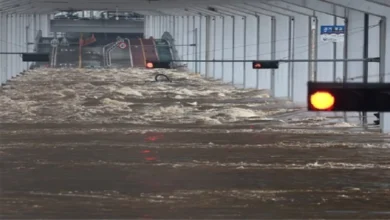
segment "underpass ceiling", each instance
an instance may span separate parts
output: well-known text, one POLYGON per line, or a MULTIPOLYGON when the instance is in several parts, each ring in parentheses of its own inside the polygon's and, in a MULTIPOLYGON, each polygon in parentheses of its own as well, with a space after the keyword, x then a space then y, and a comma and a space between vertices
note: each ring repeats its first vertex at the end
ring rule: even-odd
POLYGON ((183 9, 192 6, 201 6, 211 4, 226 4, 236 2, 240 2, 240 0, 80 0, 10 0, 0 0, 0 12, 17 13, 50 13, 58 11, 73 10, 114 10, 118 9, 118 11, 153 11, 157 9, 166 9, 179 8, 183 9))
MULTIPOLYGON (((268 7, 279 8, 276 10, 288 10, 296 12, 294 13, 310 14, 310 10, 316 9, 318 11, 335 14, 341 18, 343 13, 337 13, 338 10, 331 10, 327 6, 333 7, 333 3, 340 7, 346 6, 334 0, 0 0, 0 13, 18 13, 22 14, 45 13, 54 13, 60 11, 75 10, 73 11, 88 10, 105 10, 132 11, 147 15, 164 15, 168 14, 179 15, 194 15, 200 13, 204 15, 211 15, 216 14, 203 11, 196 8, 206 8, 211 5, 235 5, 246 2, 252 2, 258 4, 264 3, 268 7)), ((364 2, 370 4, 374 4, 378 6, 385 6, 390 7, 390 0, 353 0, 356 6, 360 2, 364 2)), ((350 0, 340 0, 340 2, 347 2, 350 0)))

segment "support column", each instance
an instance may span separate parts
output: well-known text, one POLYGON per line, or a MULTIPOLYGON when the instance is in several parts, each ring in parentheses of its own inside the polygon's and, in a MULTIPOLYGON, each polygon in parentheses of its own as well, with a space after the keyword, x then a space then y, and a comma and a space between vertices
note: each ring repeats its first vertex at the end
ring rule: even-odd
MULTIPOLYGON (((190 43, 190 32, 191 32, 194 30, 190 28, 190 25, 189 16, 185 16, 186 30, 185 32, 186 34, 185 52, 187 61, 189 58, 190 60, 189 53, 189 46, 188 46, 190 43)), ((189 63, 187 64, 189 68, 192 66, 192 63, 189 63)))
MULTIPOLYGON (((37 35, 39 32, 39 30, 37 26, 36 18, 36 14, 34 14, 31 16, 32 22, 32 26, 30 30, 31 31, 31 35, 30 39, 33 41, 30 41, 35 43, 35 39, 37 35)), ((35 45, 30 45, 33 47, 30 49, 34 49, 35 45)), ((37 51, 32 51, 35 52, 37 51)))
MULTIPOLYGON (((247 58, 247 47, 247 17, 242 17, 243 21, 243 54, 243 59, 246 60, 247 58)), ((243 88, 245 89, 247 86, 246 80, 247 80, 246 63, 243 63, 243 88)))
MULTIPOLYGON (((221 29, 222 39, 222 52, 221 59, 231 60, 234 59, 232 51, 234 48, 232 47, 233 43, 232 43, 234 35, 232 34, 233 32, 233 22, 234 18, 231 16, 223 16, 222 27, 223 25, 223 32, 221 29)), ((233 71, 231 63, 226 62, 221 64, 223 66, 221 72, 222 70, 222 74, 221 74, 223 82, 228 83, 232 83, 233 76, 232 76, 234 71, 233 71)))
MULTIPOLYGON (((17 52, 21 52, 25 49, 24 46, 24 40, 23 36, 24 32, 24 28, 22 22, 22 15, 17 15, 17 36, 16 40, 18 45, 17 49, 18 48, 17 52)), ((17 66, 17 71, 15 72, 15 76, 19 75, 23 70, 23 65, 24 65, 20 57, 21 56, 18 56, 16 64, 17 66)))
MULTIPOLYGON (((4 24, 4 14, 2 13, 0 13, 0 40, 1 38, 0 45, 0 52, 5 52, 4 50, 4 46, 3 42, 5 39, 3 33, 4 33, 7 31, 3 29, 5 28, 4 24)), ((4 74, 3 67, 5 64, 3 58, 4 55, 0 54, 0 86, 4 83, 5 79, 4 74)))
MULTIPOLYGON (((364 16, 364 23, 363 46, 363 57, 364 59, 368 59, 369 47, 369 14, 365 13, 364 16)), ((368 68, 369 64, 367 60, 363 62, 363 81, 364 83, 368 83, 368 73, 369 69, 368 68)), ((366 127, 367 125, 367 112, 362 112, 362 123, 363 127, 366 127)))
MULTIPOLYGON (((232 16, 232 60, 235 60, 235 40, 236 24, 235 26, 236 21, 235 16, 232 16)), ((232 81, 231 81, 234 86, 235 84, 235 62, 232 62, 232 81)))
MULTIPOLYGON (((11 15, 10 20, 11 29, 11 33, 8 44, 9 44, 10 48, 11 48, 10 52, 16 52, 16 46, 15 42, 16 36, 16 28, 15 15, 11 15)), ((10 62, 11 67, 10 68, 9 75, 8 79, 11 79, 13 77, 15 70, 16 72, 15 63, 15 55, 12 55, 10 56, 11 60, 11 64, 10 62)))
MULTIPOLYGON (((24 26, 23 24, 24 29, 24 33, 25 49, 26 52, 30 52, 29 49, 29 44, 28 44, 30 36, 30 28, 29 21, 28 19, 30 15, 24 15, 23 18, 24 24, 23 22, 24 26)), ((26 64, 25 62, 25 67, 23 68, 27 71, 29 68, 30 63, 28 61, 26 64)))
POLYGON ((158 30, 158 35, 160 35, 160 36, 164 33, 163 26, 163 17, 162 16, 158 16, 158 22, 159 20, 158 25, 159 29, 158 27, 159 32, 158 30))
MULTIPOLYGON (((345 44, 347 44, 346 49, 346 59, 363 59, 363 48, 362 44, 364 40, 364 14, 363 12, 347 9, 346 8, 347 24, 347 28, 345 29, 347 34, 347 38, 345 44)), ((343 81, 354 82, 363 82, 363 61, 359 62, 347 62, 346 65, 347 66, 346 71, 344 74, 345 80, 343 81)), ((361 112, 350 112, 344 114, 344 120, 347 122, 358 123, 355 118, 361 118, 361 112)), ((362 120, 359 122, 363 122, 362 120)))
POLYGON ((170 32, 170 16, 166 15, 168 16, 165 16, 165 31, 166 31, 170 32))
POLYGON ((176 27, 177 23, 176 20, 176 16, 173 16, 172 19, 173 24, 172 25, 172 35, 175 39, 176 35, 176 27))
MULTIPOLYGON (((225 16, 221 16, 221 24, 222 22, 221 27, 221 59, 224 60, 225 58, 225 34, 224 36, 225 30, 225 16)), ((221 62, 221 80, 223 81, 225 77, 224 68, 224 63, 221 62)))
POLYGON ((151 36, 155 37, 154 30, 155 29, 154 18, 151 14, 149 17, 148 15, 149 19, 149 26, 150 24, 149 31, 149 36, 151 36))
MULTIPOLYGON (((331 81, 336 82, 337 82, 337 62, 333 62, 333 70, 332 68, 333 74, 333 80, 331 81)), ((335 42, 333 42, 333 57, 331 58, 335 59, 339 58, 337 56, 337 43, 335 42)), ((335 16, 333 16, 333 25, 337 25, 337 17, 335 16)), ((334 5, 333 6, 333 12, 335 13, 337 9, 335 8, 338 6, 334 5)))
MULTIPOLYGON (((212 34, 212 37, 210 37, 212 44, 212 59, 215 60, 216 58, 216 33, 217 17, 213 17, 212 20, 212 22, 210 24, 210 34, 212 34)), ((212 65, 212 76, 215 80, 216 76, 216 63, 211 63, 212 65)))
MULTIPOLYGON (((196 17, 194 16, 192 17, 193 21, 193 29, 194 27, 193 36, 193 44, 195 44, 194 48, 193 46, 192 49, 193 59, 196 61, 197 61, 197 57, 198 57, 197 53, 198 43, 198 29, 196 25, 196 17)), ((197 62, 195 62, 193 66, 195 74, 196 73, 198 72, 198 68, 196 67, 198 67, 197 62)))
MULTIPOLYGON (((271 17, 271 60, 275 60, 276 58, 276 19, 275 17, 271 17)), ((274 97, 276 93, 275 89, 275 71, 273 68, 271 71, 271 96, 274 97)))
POLYGON ((149 34, 148 32, 149 24, 148 16, 144 16, 144 38, 147 38, 149 34))
MULTIPOLYGON (((9 15, 5 14, 3 18, 4 18, 1 29, 4 30, 4 33, 2 33, 3 38, 3 51, 5 52, 9 52, 9 48, 8 44, 9 38, 10 32, 9 34, 10 29, 9 20, 9 15)), ((3 76, 3 82, 1 83, 5 83, 8 78, 9 69, 10 63, 9 65, 10 60, 9 60, 7 55, 3 55, 3 61, 4 65, 0 68, 2 68, 3 76)))
MULTIPOLYGON (((181 28, 182 32, 180 33, 181 37, 181 43, 180 43, 181 45, 185 44, 185 28, 186 30, 185 24, 186 26, 185 21, 185 16, 181 16, 181 28)), ((181 52, 179 53, 183 60, 185 55, 184 48, 183 46, 180 46, 178 47, 182 49, 180 50, 181 52)))
MULTIPOLYGON (((310 24, 309 40, 309 59, 315 60, 317 56, 317 52, 316 48, 317 42, 317 18, 315 17, 309 17, 310 21, 309 20, 310 24)), ((309 80, 312 81, 317 81, 317 67, 316 62, 309 62, 309 80)))
MULTIPOLYGON (((260 60, 260 46, 261 42, 260 35, 261 26, 260 21, 261 23, 260 17, 261 16, 256 14, 256 59, 259 60, 260 60)), ((259 72, 260 72, 257 68, 256 73, 256 89, 260 89, 259 80, 259 72)))
MULTIPOLYGON (((206 22, 206 28, 205 26, 206 31, 205 42, 206 48, 205 52, 206 60, 210 60, 210 27, 210 16, 206 16, 205 18, 206 22)), ((206 69, 205 76, 208 77, 210 76, 210 66, 208 61, 206 64, 205 62, 206 69)))
MULTIPOLYGON (((260 24, 259 25, 259 39, 258 52, 257 50, 259 60, 269 60, 271 59, 272 51, 272 32, 271 34, 272 26, 272 16, 260 15, 258 15, 260 24)), ((259 71, 260 74, 257 74, 258 79, 257 83, 259 88, 261 89, 265 89, 270 90, 271 88, 271 70, 267 69, 259 71)))
MULTIPOLYGON (((203 60, 202 59, 206 60, 207 48, 207 40, 206 42, 207 34, 207 24, 206 26, 207 21, 207 17, 205 16, 201 16, 200 23, 201 21, 200 28, 200 32, 201 30, 200 37, 201 35, 200 42, 200 47, 199 60, 203 60)), ((206 75, 207 69, 207 63, 201 62, 199 62, 200 68, 200 72, 204 74, 202 75, 206 75)))
MULTIPOLYGON (((289 32, 288 30, 289 38, 289 42, 288 47, 289 53, 288 55, 290 60, 293 60, 295 55, 294 52, 295 52, 294 47, 295 25, 295 21, 293 17, 290 17, 289 20, 289 32)), ((294 80, 294 62, 290 62, 289 64, 288 62, 288 91, 287 95, 289 100, 292 100, 293 98, 294 92, 294 88, 293 84, 294 80)))

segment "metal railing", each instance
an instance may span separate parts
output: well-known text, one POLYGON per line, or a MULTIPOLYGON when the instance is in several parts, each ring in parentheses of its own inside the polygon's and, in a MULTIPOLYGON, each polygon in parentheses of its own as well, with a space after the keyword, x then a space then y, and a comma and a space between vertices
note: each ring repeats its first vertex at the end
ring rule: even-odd
POLYGON ((133 62, 131 50, 131 44, 129 39, 128 38, 124 38, 124 39, 117 41, 118 42, 108 44, 103 47, 103 61, 104 59, 103 65, 109 67, 111 67, 112 63, 112 51, 116 48, 117 48, 120 43, 127 42, 127 46, 129 51, 129 56, 130 66, 133 67, 133 62))
POLYGON ((55 68, 57 64, 57 59, 58 47, 53 47, 52 49, 50 62, 50 66, 53 68, 55 68))

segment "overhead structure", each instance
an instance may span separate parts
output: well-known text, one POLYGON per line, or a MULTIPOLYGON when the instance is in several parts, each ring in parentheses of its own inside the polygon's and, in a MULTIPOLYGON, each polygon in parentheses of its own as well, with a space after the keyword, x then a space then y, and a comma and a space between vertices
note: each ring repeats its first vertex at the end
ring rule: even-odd
MULTIPOLYGON (((238 87, 269 89, 274 97, 288 98, 297 103, 307 103, 308 90, 307 82, 370 83, 390 83, 390 5, 387 1, 377 0, 198 0, 127 0, 92 0, 82 1, 70 0, 64 1, 56 0, 48 1, 0 0, 1 16, 1 52, 33 52, 39 37, 47 37, 51 34, 49 21, 57 11, 75 10, 130 11, 145 15, 145 24, 143 28, 144 37, 158 39, 165 37, 168 46, 158 50, 169 50, 176 60, 191 71, 200 73, 206 76, 232 83, 238 87), (264 69, 260 63, 235 61, 259 61, 270 60, 279 61, 278 68, 264 69), (230 60, 234 62, 209 62, 213 60, 230 60), (300 60, 303 62, 282 62, 289 60, 300 60), (380 57, 372 62, 370 58, 380 57), (327 60, 322 63, 317 60, 327 60)), ((2 83, 30 67, 31 63, 21 64, 21 59, 15 55, 4 55, 0 56, 2 83)), ((390 134, 390 113, 380 113, 380 131, 390 134)), ((342 115, 346 121, 359 113, 345 111, 342 115)), ((367 115, 361 123, 368 124, 377 119, 367 115)))

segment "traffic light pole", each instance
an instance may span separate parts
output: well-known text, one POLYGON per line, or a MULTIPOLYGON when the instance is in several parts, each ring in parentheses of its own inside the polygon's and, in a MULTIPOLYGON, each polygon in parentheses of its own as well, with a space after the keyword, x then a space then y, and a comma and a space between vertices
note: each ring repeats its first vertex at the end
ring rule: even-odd
MULTIPOLYGON (((369 15, 370 14, 366 13, 364 15, 364 32, 363 55, 363 59, 367 59, 368 59, 369 53, 369 15)), ((363 63, 363 83, 368 83, 368 72, 369 62, 366 60, 363 63)), ((365 129, 367 126, 367 112, 362 112, 362 124, 365 129)))
POLYGON ((251 62, 255 61, 262 62, 273 62, 271 61, 283 63, 296 62, 364 62, 362 61, 371 62, 380 62, 380 58, 378 57, 373 57, 375 58, 359 59, 315 59, 313 60, 309 59, 305 59, 285 60, 172 60, 172 62, 251 62))

